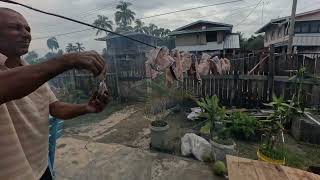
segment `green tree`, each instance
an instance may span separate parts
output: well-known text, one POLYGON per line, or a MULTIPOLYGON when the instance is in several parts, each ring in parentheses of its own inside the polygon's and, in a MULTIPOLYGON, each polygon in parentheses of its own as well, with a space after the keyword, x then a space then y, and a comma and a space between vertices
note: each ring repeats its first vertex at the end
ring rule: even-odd
POLYGON ((260 49, 264 48, 264 36, 262 35, 255 36, 253 35, 249 38, 248 39, 244 37, 244 34, 240 32, 238 32, 239 36, 240 46, 241 49, 245 51, 251 51, 260 49))
MULTIPOLYGON (((109 30, 113 30, 113 24, 112 20, 109 20, 108 17, 100 15, 96 16, 99 17, 94 21, 93 25, 97 26, 101 28, 103 28, 109 30)), ((104 31, 101 30, 97 30, 96 35, 98 35, 104 31)), ((107 32, 104 33, 108 34, 107 32)))
POLYGON ((37 60, 39 56, 35 51, 30 51, 25 57, 24 59, 30 64, 36 64, 37 62, 37 60))
POLYGON ((139 19, 135 20, 135 22, 134 31, 137 32, 144 33, 144 23, 140 20, 139 19))
POLYGON ((56 38, 54 37, 52 37, 48 39, 47 42, 47 46, 53 53, 53 50, 57 50, 59 48, 59 44, 56 38))
POLYGON ((150 22, 149 26, 146 26, 143 28, 145 33, 153 36, 156 36, 157 33, 156 32, 158 28, 155 24, 151 23, 150 22))
POLYGON ((116 8, 118 11, 115 12, 115 21, 118 26, 118 31, 123 31, 132 30, 134 29, 130 26, 131 24, 135 19, 135 13, 131 10, 129 9, 129 6, 133 5, 130 2, 120 1, 120 4, 117 5, 116 8))
POLYGON ((67 47, 66 48, 66 52, 68 53, 77 51, 76 50, 76 46, 73 45, 73 43, 68 43, 67 47))
POLYGON ((85 48, 82 43, 76 42, 75 45, 76 43, 75 48, 75 50, 79 52, 81 52, 85 50, 85 48))
POLYGON ((250 50, 256 50, 264 48, 264 36, 262 35, 254 36, 252 35, 247 41, 247 49, 250 50))

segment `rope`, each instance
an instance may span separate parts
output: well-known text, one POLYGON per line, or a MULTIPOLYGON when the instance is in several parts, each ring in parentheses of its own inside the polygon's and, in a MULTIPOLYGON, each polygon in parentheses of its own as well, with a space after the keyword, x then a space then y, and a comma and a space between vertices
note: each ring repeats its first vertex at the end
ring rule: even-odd
POLYGON ((18 5, 29 9, 34 11, 42 13, 48 15, 53 16, 64 19, 70 21, 87 26, 97 29, 114 34, 131 40, 146 45, 150 47, 156 48, 157 47, 139 40, 129 37, 119 33, 102 28, 89 24, 84 22, 67 17, 60 15, 44 11, 40 10, 24 4, 9 0, 0 0, 0 2, 4 2, 6 3, 18 5))

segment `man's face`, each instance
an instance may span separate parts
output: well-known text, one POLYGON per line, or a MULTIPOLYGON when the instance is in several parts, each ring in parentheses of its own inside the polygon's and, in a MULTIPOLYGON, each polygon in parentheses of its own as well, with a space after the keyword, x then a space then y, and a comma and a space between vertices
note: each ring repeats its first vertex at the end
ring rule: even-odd
POLYGON ((4 10, 0 8, 0 53, 1 53, 9 57, 19 56, 19 57, 27 53, 28 51, 31 39, 30 28, 27 22, 22 15, 13 11, 8 10, 4 9, 4 10))

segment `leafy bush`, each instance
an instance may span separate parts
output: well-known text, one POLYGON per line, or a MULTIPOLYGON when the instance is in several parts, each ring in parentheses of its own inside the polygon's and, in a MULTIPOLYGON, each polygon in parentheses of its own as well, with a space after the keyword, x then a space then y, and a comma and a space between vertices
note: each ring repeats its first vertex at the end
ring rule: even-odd
POLYGON ((225 175, 226 173, 226 168, 225 164, 221 161, 216 161, 213 166, 213 170, 216 175, 221 176, 225 175))
POLYGON ((214 133, 215 123, 216 122, 220 122, 224 120, 225 116, 225 108, 219 106, 219 100, 217 96, 212 96, 211 98, 209 97, 202 98, 198 101, 197 102, 198 106, 201 108, 203 113, 200 115, 208 119, 208 123, 204 126, 206 127, 201 129, 205 130, 209 130, 211 138, 215 137, 214 136, 213 131, 214 133))
POLYGON ((247 140, 254 136, 256 132, 260 127, 260 123, 259 122, 255 117, 251 116, 250 117, 247 113, 237 112, 233 112, 229 117, 229 119, 231 122, 229 127, 231 135, 237 138, 241 139, 245 139, 247 140))
POLYGON ((285 158, 285 153, 283 148, 274 148, 276 147, 271 148, 266 145, 267 144, 262 144, 260 147, 260 152, 261 152, 268 157, 276 160, 283 160, 284 156, 285 158))

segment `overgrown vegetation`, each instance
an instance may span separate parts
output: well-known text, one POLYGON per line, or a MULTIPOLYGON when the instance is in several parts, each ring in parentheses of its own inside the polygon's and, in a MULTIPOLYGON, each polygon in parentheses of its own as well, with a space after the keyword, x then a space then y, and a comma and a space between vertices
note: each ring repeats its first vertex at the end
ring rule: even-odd
POLYGON ((204 134, 205 134, 209 133, 211 139, 221 144, 229 145, 233 144, 233 140, 230 137, 230 129, 226 127, 225 126, 224 122, 226 115, 225 111, 225 107, 220 106, 218 97, 215 95, 216 96, 202 98, 198 101, 197 102, 198 106, 202 109, 201 117, 203 117, 207 119, 208 120, 206 124, 202 127, 200 131, 204 134))
POLYGON ((251 116, 246 113, 240 112, 233 112, 228 118, 228 120, 231 122, 227 123, 230 125, 228 127, 232 136, 238 139, 248 140, 254 138, 255 135, 259 133, 257 131, 261 128, 261 124, 255 117, 251 116))
POLYGON ((193 99, 193 98, 190 94, 190 93, 183 91, 178 85, 170 88, 166 87, 165 83, 165 79, 164 75, 159 75, 155 80, 149 81, 151 80, 145 80, 143 85, 147 88, 142 91, 138 94, 145 98, 146 106, 146 112, 149 114, 156 114, 164 111, 177 105, 183 106, 184 102, 193 99))
POLYGON ((267 120, 263 121, 263 128, 264 132, 263 136, 264 138, 261 146, 260 147, 261 152, 269 157, 274 159, 281 160, 284 158, 284 153, 283 149, 284 145, 284 137, 283 133, 284 129, 283 124, 285 124, 289 119, 290 114, 289 111, 290 105, 284 102, 283 98, 281 97, 278 98, 274 95, 271 103, 267 104, 267 105, 272 107, 274 111, 268 118, 267 120))

